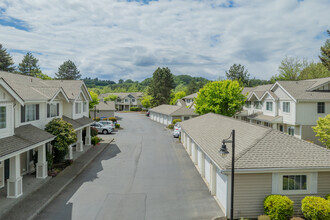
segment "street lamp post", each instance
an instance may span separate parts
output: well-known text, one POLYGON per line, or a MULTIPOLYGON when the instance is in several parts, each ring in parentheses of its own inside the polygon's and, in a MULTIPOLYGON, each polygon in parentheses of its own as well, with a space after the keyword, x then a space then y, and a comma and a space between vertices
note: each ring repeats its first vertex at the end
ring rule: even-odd
POLYGON ((230 215, 230 219, 233 220, 234 208, 233 210, 234 204, 234 178, 235 170, 234 172, 235 166, 235 130, 232 130, 232 131, 230 137, 228 138, 223 140, 222 146, 219 152, 221 155, 225 155, 229 153, 227 148, 226 143, 232 143, 232 164, 231 181, 231 204, 230 215), (232 140, 230 140, 230 138, 231 136, 232 140))

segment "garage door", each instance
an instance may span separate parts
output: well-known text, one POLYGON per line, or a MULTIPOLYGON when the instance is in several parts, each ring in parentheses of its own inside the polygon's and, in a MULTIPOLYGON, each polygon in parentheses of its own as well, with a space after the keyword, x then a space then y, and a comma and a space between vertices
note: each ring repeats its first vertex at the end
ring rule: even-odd
POLYGON ((208 183, 210 183, 211 178, 210 175, 210 160, 206 154, 205 156, 205 177, 208 183))
POLYGON ((195 161, 196 155, 197 157, 196 153, 197 153, 195 149, 196 149, 196 145, 194 143, 193 145, 193 141, 191 145, 192 155, 192 159, 194 163, 196 163, 195 161))
POLYGON ((197 154, 198 160, 198 164, 197 164, 200 170, 201 170, 202 166, 201 167, 202 161, 202 153, 200 148, 198 146, 197 151, 198 156, 197 154))
MULTIPOLYGON (((216 195, 218 199, 224 208, 226 209, 227 197, 227 185, 228 181, 227 180, 227 176, 221 173, 219 168, 217 168, 216 173, 216 195)), ((226 214, 226 211, 225 212, 226 214)))

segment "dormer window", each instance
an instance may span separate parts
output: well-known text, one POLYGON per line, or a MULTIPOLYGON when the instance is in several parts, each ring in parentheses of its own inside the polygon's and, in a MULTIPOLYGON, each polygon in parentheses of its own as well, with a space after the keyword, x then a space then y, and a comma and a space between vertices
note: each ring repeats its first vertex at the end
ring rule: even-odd
POLYGON ((0 129, 2 129, 6 128, 6 107, 4 106, 0 106, 0 129))
POLYGON ((47 118, 51 118, 54 117, 59 116, 59 103, 50 103, 52 104, 47 104, 47 118))

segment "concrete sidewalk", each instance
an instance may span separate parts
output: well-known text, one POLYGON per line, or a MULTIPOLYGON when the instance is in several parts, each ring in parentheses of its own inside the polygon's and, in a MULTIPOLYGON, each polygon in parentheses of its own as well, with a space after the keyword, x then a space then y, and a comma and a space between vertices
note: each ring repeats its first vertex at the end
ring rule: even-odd
POLYGON ((0 215, 0 219, 21 220, 27 220, 32 219, 44 208, 58 195, 59 195, 64 188, 68 185, 90 164, 105 148, 110 146, 110 144, 113 140, 113 137, 105 140, 99 145, 92 147, 85 153, 75 160, 73 164, 69 166, 55 177, 47 182, 39 189, 27 196, 10 209, 5 215, 1 216, 0 215))

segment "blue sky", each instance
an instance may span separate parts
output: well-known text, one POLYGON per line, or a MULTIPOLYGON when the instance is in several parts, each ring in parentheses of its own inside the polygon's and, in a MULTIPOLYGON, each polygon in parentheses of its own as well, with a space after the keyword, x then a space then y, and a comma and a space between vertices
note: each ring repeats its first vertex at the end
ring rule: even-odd
POLYGON ((25 1, 13 0, 0 1, 0 42, 12 55, 17 65, 26 52, 32 52, 38 59, 43 72, 53 76, 61 64, 69 59, 75 62, 84 77, 96 77, 113 80, 126 79, 141 80, 150 76, 158 66, 168 66, 174 74, 186 74, 214 79, 222 77, 232 64, 239 63, 245 66, 253 77, 267 79, 278 72, 278 65, 284 57, 289 56, 318 61, 319 49, 327 38, 326 30, 330 28, 330 0, 306 0, 302 1, 292 0, 263 1, 253 0, 246 1, 210 0, 161 0, 157 1, 143 0, 114 0, 72 1, 56 0, 52 1, 34 0, 25 1))

